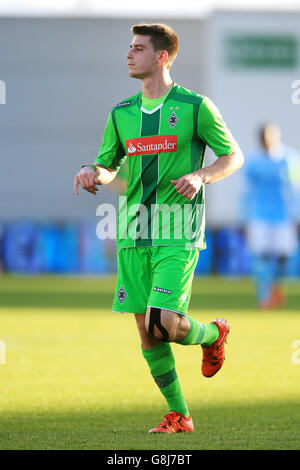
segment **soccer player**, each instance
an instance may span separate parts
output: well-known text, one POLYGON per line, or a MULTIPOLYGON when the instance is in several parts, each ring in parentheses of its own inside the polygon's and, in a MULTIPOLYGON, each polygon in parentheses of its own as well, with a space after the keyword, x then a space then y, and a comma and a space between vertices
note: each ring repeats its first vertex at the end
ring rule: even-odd
POLYGON ((169 26, 162 24, 139 24, 132 27, 133 38, 127 56, 129 75, 142 81, 142 91, 122 101, 111 110, 98 156, 93 164, 84 166, 74 178, 74 190, 77 195, 79 186, 93 194, 97 194, 97 186, 111 183, 126 158, 128 165, 127 189, 119 207, 117 248, 118 276, 112 311, 134 313, 141 340, 142 353, 148 364, 151 374, 167 402, 168 412, 161 423, 148 432, 155 433, 193 432, 194 428, 175 367, 175 361, 170 343, 174 342, 183 345, 201 345, 203 353, 202 362, 202 372, 205 377, 213 377, 224 363, 224 344, 229 332, 229 323, 224 319, 217 319, 208 324, 200 323, 187 314, 193 277, 200 250, 205 248, 204 223, 204 186, 227 177, 243 165, 243 155, 216 107, 207 97, 195 93, 173 82, 170 76, 170 69, 178 51, 178 36, 169 26), (204 152, 207 144, 218 157, 213 164, 204 168, 204 152))
POLYGON ((282 144, 280 127, 273 123, 269 123, 261 128, 259 134, 261 148, 248 156, 244 171, 246 184, 245 189, 244 202, 247 226, 247 235, 248 243, 253 259, 253 271, 256 287, 256 295, 258 307, 263 310, 277 308, 283 305, 284 299, 282 287, 287 261, 296 252, 298 244, 295 220, 296 214, 295 209, 296 193, 293 181, 295 171, 295 160, 300 161, 294 150, 282 144))

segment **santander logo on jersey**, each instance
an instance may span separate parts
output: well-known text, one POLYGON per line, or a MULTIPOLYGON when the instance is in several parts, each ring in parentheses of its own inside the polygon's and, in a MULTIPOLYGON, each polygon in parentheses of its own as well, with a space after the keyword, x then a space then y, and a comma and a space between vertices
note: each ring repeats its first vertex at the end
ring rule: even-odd
POLYGON ((126 140, 126 145, 128 156, 143 155, 161 153, 177 152, 177 135, 164 135, 162 136, 143 137, 131 139, 126 140))

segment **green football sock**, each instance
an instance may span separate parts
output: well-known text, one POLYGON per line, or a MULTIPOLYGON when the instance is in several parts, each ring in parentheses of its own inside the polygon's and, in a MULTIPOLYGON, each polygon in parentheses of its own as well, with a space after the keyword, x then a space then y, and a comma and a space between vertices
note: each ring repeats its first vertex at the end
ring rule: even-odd
POLYGON ((175 411, 183 414, 188 417, 189 413, 185 399, 182 392, 181 387, 175 368, 175 359, 171 347, 169 343, 161 343, 154 347, 155 348, 144 350, 142 347, 142 353, 149 366, 152 375, 161 392, 168 403, 169 411, 175 411))
POLYGON ((190 316, 186 315, 190 323, 190 329, 186 337, 182 340, 177 343, 184 345, 189 345, 200 344, 204 346, 209 346, 217 340, 219 336, 219 331, 217 326, 212 323, 208 324, 204 324, 197 321, 190 316))

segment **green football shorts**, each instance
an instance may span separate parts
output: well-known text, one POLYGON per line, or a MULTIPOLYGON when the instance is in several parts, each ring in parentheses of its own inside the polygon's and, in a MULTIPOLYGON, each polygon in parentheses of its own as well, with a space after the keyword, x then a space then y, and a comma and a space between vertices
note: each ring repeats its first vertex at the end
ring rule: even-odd
POLYGON ((151 246, 149 247, 125 248, 118 249, 117 257, 118 261, 118 273, 116 290, 113 305, 113 312, 123 312, 145 314, 147 307, 153 307, 171 310, 180 314, 186 314, 188 309, 190 298, 193 278, 199 255, 199 249, 186 249, 180 246, 151 246))

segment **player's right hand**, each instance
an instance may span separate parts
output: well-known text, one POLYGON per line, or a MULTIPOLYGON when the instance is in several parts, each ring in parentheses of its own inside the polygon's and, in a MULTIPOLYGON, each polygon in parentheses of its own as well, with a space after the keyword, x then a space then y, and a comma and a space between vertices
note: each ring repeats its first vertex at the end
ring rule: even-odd
POLYGON ((76 195, 80 194, 79 193, 79 184, 84 189, 89 192, 95 195, 96 195, 98 190, 97 185, 98 185, 102 184, 100 183, 98 175, 92 166, 87 166, 83 168, 82 167, 79 173, 74 177, 74 190, 76 195))

